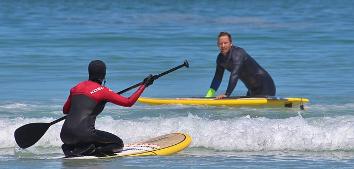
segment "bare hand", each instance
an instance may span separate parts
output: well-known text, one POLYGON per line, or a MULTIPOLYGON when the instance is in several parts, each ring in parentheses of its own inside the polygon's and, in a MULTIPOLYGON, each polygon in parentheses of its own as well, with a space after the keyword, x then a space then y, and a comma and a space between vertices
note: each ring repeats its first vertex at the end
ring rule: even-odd
POLYGON ((224 94, 217 96, 216 99, 222 99, 226 97, 228 97, 224 94))

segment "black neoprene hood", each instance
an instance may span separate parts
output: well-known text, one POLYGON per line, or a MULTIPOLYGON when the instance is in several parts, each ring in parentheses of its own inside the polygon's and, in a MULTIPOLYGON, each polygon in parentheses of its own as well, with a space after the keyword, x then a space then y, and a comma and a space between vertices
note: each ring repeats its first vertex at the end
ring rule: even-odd
POLYGON ((102 82, 105 78, 106 72, 106 66, 104 62, 100 60, 95 60, 91 61, 88 67, 89 76, 89 80, 94 81, 102 82))

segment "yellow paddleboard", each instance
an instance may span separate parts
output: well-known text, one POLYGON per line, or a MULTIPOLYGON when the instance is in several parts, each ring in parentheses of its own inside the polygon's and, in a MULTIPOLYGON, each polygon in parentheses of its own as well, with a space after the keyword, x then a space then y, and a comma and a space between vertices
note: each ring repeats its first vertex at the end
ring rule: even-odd
POLYGON ((174 154, 178 152, 183 150, 188 147, 192 140, 192 139, 188 134, 182 133, 172 133, 160 136, 143 141, 129 144, 125 145, 121 153, 117 153, 114 155, 101 157, 91 156, 87 156, 77 157, 65 158, 68 159, 103 159, 120 157, 131 156, 161 156, 174 154))
POLYGON ((218 106, 230 106, 247 107, 258 106, 281 107, 292 107, 298 105, 302 105, 309 102, 309 99, 305 98, 279 98, 275 97, 263 98, 238 97, 230 97, 222 99, 208 98, 151 98, 141 97, 137 100, 141 103, 153 105, 161 105, 165 104, 180 105, 195 105, 218 106))

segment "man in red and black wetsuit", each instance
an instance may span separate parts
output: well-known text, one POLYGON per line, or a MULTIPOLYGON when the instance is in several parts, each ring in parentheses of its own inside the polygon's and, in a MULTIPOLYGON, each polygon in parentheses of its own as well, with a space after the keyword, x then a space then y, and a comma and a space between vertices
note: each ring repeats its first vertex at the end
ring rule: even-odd
POLYGON ((96 116, 102 112, 105 106, 106 102, 110 102, 120 106, 131 107, 138 99, 146 87, 152 84, 154 80, 151 75, 144 79, 143 84, 139 87, 137 91, 127 98, 120 95, 114 92, 110 89, 101 85, 105 78, 106 70, 105 63, 99 60, 95 60, 90 63, 88 68, 89 74, 89 80, 81 82, 70 90, 70 94, 63 108, 63 113, 67 115, 60 134, 61 139, 64 143, 62 147, 64 153, 66 157, 76 156, 91 155, 102 156, 112 154, 112 153, 121 151, 124 145, 122 140, 117 136, 108 132, 95 129, 96 116))

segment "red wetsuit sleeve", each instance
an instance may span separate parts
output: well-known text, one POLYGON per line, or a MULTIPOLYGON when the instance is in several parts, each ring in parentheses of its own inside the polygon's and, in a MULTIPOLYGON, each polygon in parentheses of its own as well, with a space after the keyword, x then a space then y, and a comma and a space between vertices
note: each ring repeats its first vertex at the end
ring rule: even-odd
POLYGON ((70 94, 66 101, 63 107, 63 112, 64 114, 68 114, 70 109, 71 101, 71 96, 70 94))
POLYGON ((106 100, 112 103, 123 106, 128 107, 130 107, 135 103, 142 93, 144 91, 145 87, 144 85, 141 85, 137 91, 133 93, 130 97, 127 98, 120 95, 107 88, 105 89, 107 89, 105 93, 105 100, 106 100))

